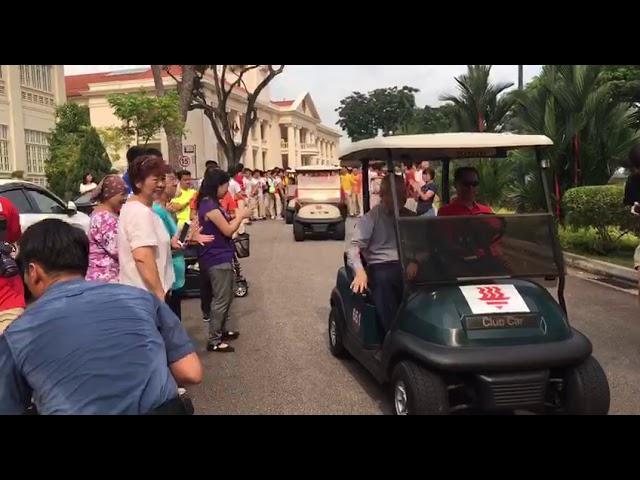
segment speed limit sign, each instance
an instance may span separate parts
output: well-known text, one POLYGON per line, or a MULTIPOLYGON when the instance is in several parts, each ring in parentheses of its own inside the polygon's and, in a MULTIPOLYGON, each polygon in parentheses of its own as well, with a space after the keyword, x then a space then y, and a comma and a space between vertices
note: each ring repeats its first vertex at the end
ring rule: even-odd
POLYGON ((191 163, 191 159, 190 157, 186 155, 183 155, 179 157, 178 162, 180 166, 181 167, 186 169, 186 168, 190 167, 191 163))

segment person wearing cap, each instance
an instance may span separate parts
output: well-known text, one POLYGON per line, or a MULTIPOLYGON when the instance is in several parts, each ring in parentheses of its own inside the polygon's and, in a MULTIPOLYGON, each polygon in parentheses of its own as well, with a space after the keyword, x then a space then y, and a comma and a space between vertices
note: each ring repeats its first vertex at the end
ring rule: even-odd
POLYGON ((121 209, 127 198, 127 187, 125 182, 119 175, 107 175, 94 190, 91 199, 98 202, 91 215, 88 235, 89 241, 89 264, 85 280, 100 281, 116 284, 119 280, 119 265, 117 240, 118 236, 118 217, 121 209))
MULTIPOLYGON (((0 334, 17 318, 23 313, 26 305, 25 298, 24 284, 20 275, 16 272, 9 276, 4 276, 0 275, 0 334)), ((18 210, 12 202, 4 197, 0 197, 0 240, 8 249, 21 238, 21 232, 19 214, 18 210)))

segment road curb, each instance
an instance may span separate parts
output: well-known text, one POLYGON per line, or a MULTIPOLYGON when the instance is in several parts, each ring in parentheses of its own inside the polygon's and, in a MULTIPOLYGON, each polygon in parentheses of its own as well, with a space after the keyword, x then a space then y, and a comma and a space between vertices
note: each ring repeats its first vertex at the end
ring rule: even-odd
POLYGON ((594 274, 613 278, 636 285, 638 281, 638 272, 631 268, 624 267, 610 263, 593 259, 568 252, 564 252, 565 261, 568 266, 594 274))

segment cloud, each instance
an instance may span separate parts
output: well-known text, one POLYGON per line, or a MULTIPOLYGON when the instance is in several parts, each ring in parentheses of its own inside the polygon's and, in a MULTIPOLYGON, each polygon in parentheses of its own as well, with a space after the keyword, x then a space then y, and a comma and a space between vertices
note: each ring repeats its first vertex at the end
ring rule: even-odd
MULTIPOLYGON (((444 93, 455 93, 456 88, 454 77, 466 72, 466 65, 291 65, 285 67, 285 71, 270 85, 271 98, 275 100, 297 98, 302 92, 310 92, 324 124, 337 129, 336 123, 338 116, 335 111, 341 99, 355 91, 366 92, 378 88, 407 85, 421 90, 416 96, 416 101, 419 106, 440 104, 438 97, 444 93)), ((69 75, 143 67, 145 65, 65 65, 65 74, 69 75)), ((492 71, 492 81, 497 82, 510 82, 517 83, 517 65, 494 65, 492 71)), ((541 71, 541 65, 524 65, 524 78, 526 83, 541 71)), ((343 145, 350 142, 344 135, 341 142, 343 145)))

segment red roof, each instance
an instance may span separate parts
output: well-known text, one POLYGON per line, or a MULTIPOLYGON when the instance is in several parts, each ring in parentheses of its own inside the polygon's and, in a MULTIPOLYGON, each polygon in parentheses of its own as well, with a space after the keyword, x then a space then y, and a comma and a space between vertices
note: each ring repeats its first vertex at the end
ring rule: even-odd
MULTIPOLYGON (((89 91, 89 84, 94 83, 103 83, 117 81, 140 80, 154 78, 150 67, 148 70, 128 73, 128 71, 122 71, 125 73, 112 72, 105 72, 88 74, 65 76, 65 85, 67 97, 71 97, 78 96, 85 92, 89 91)), ((181 75, 181 68, 178 66, 171 66, 171 73, 175 76, 181 75)), ((166 71, 162 70, 162 77, 168 77, 169 75, 166 71)))
POLYGON ((294 100, 283 100, 281 101, 271 101, 271 103, 280 107, 290 107, 294 102, 294 100))

